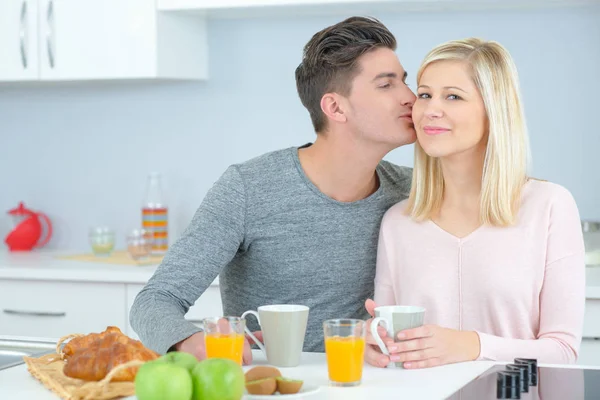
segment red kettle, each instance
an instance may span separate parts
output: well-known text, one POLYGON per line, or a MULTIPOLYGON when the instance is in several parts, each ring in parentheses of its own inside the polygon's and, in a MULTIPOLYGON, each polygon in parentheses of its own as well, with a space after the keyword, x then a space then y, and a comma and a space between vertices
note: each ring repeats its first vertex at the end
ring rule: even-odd
POLYGON ((20 202, 18 207, 8 211, 15 221, 15 228, 5 237, 5 242, 8 246, 10 251, 29 251, 36 247, 41 247, 48 243, 52 234, 52 226, 50 220, 45 214, 25 208, 24 203, 20 202), (42 228, 41 219, 47 224, 46 235, 40 242, 42 235, 42 228))

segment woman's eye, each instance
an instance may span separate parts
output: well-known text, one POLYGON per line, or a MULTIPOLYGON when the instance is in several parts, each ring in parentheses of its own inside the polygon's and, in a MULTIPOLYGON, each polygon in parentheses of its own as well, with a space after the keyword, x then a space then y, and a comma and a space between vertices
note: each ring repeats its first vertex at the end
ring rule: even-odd
POLYGON ((385 89, 391 87, 391 84, 388 83, 378 86, 383 89, 385 89))
POLYGON ((425 93, 420 93, 419 95, 418 93, 418 98, 425 99, 426 99, 430 98, 429 94, 425 93))
POLYGON ((461 97, 457 95, 450 95, 449 94, 448 99, 453 100, 461 100, 461 97))

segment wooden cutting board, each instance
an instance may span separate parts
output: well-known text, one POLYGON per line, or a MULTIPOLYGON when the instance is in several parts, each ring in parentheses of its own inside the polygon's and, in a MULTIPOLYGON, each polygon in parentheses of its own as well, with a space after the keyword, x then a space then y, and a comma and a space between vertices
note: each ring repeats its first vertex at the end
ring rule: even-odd
POLYGON ((126 251, 115 251, 107 256, 97 256, 92 253, 80 254, 66 255, 56 256, 60 259, 88 262, 91 262, 107 264, 126 265, 134 266, 159 264, 162 262, 163 256, 151 256, 145 260, 133 260, 126 251))

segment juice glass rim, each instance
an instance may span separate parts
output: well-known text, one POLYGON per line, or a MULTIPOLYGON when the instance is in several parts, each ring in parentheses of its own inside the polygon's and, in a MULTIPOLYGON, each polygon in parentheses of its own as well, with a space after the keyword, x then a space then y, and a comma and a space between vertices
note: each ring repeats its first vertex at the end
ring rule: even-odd
POLYGON ((366 323, 366 320, 347 318, 342 318, 340 319, 330 319, 326 320, 323 322, 323 326, 332 326, 337 327, 346 326, 357 325, 361 323, 366 323))

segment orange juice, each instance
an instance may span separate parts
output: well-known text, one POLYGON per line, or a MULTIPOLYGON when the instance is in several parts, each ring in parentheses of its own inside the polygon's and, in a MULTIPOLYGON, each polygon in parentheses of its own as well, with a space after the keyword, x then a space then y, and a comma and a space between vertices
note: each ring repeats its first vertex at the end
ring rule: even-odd
POLYGON ((225 358, 233 360, 241 365, 242 364, 242 360, 244 341, 244 335, 235 333, 228 334, 214 333, 209 333, 205 335, 205 345, 207 358, 225 358))
POLYGON ((363 363, 364 359, 365 339, 361 337, 346 337, 334 336, 325 338, 325 348, 329 375, 329 379, 334 382, 341 383, 347 383, 360 382, 362 375, 363 363))

